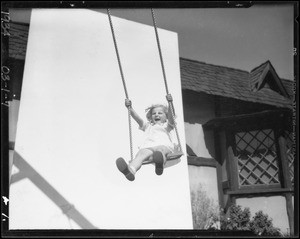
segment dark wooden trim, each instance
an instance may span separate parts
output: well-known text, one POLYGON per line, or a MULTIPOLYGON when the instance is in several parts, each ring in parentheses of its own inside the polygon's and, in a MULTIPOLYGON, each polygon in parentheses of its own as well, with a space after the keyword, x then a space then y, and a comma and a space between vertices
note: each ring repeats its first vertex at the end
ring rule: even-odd
POLYGON ((230 189, 230 185, 229 181, 225 181, 223 182, 222 183, 222 190, 224 191, 230 189))
POLYGON ((216 160, 212 158, 208 158, 193 156, 187 156, 188 161, 188 165, 199 166, 210 167, 214 167, 215 169, 217 165, 216 164, 216 160))
MULTIPOLYGON (((289 188, 286 183, 286 173, 284 169, 288 169, 283 166, 285 166, 283 161, 285 161, 285 155, 282 155, 283 151, 282 153, 281 147, 283 147, 279 145, 279 141, 280 133, 278 132, 282 132, 282 126, 281 126, 277 128, 272 128, 274 135, 274 140, 277 157, 277 161, 279 170, 279 180, 282 188, 289 188)), ((288 174, 288 171, 287 172, 288 174)))
POLYGON ((218 195, 218 199, 220 207, 223 208, 225 207, 225 203, 223 187, 222 180, 223 175, 222 174, 222 164, 221 166, 218 162, 217 165, 217 181, 218 195))
POLYGON ((276 127, 282 125, 286 118, 291 117, 293 111, 289 110, 283 109, 281 110, 268 110, 256 113, 248 114, 236 115, 228 117, 221 117, 213 119, 204 124, 202 128, 209 129, 217 128, 219 129, 244 130, 248 126, 250 131, 251 128, 270 127, 274 126, 276 127), (249 121, 253 122, 257 122, 257 123, 250 125, 249 121))
POLYGON ((240 186, 240 190, 262 190, 267 189, 282 188, 280 184, 280 183, 276 184, 268 184, 270 185, 265 184, 253 185, 248 185, 240 186))
MULTIPOLYGON (((227 159, 227 163, 226 161, 227 168, 228 182, 230 186, 229 190, 233 190, 234 191, 238 190, 238 175, 237 162, 236 158, 234 154, 235 144, 235 140, 233 132, 230 130, 226 130, 225 133, 226 141, 227 159)), ((227 191, 226 194, 228 194, 228 201, 229 205, 236 204, 236 196, 228 193, 227 191)))
POLYGON ((227 199, 226 204, 223 209, 224 209, 224 213, 228 213, 227 212, 230 206, 234 204, 234 203, 231 199, 233 198, 228 197, 228 201, 227 199))
POLYGON ((215 113, 215 117, 221 117, 221 112, 220 107, 221 109, 220 104, 221 106, 220 97, 216 95, 215 95, 214 94, 214 99, 215 113))
POLYGON ((286 201, 286 205, 288 218, 290 231, 290 235, 294 235, 294 213, 293 202, 292 195, 291 193, 287 193, 285 196, 286 201))
POLYGON ((234 135, 232 131, 226 131, 226 138, 227 158, 227 168, 228 180, 231 186, 231 190, 236 191, 234 190, 238 190, 239 186, 238 185, 238 177, 237 160, 234 154, 235 142, 234 135))
POLYGON ((14 150, 15 146, 15 142, 9 141, 9 150, 14 150))
POLYGON ((289 193, 294 193, 294 190, 290 188, 269 188, 261 189, 263 188, 256 189, 250 188, 252 189, 242 189, 234 191, 235 190, 229 191, 226 192, 230 195, 232 195, 246 197, 248 197, 260 195, 275 195, 289 193))
POLYGON ((223 182, 222 164, 223 160, 222 162, 221 156, 222 158, 222 153, 220 139, 220 135, 218 131, 216 130, 214 130, 214 136, 215 154, 216 160, 217 178, 218 197, 220 207, 223 208, 225 208, 224 196, 223 189, 222 180, 223 182))
MULTIPOLYGON (((280 158, 280 163, 282 167, 282 170, 283 184, 285 188, 292 188, 292 184, 289 172, 289 168, 288 161, 286 144, 286 140, 283 135, 283 132, 280 128, 279 132, 276 132, 278 139, 278 147, 280 158)), ((292 195, 293 194, 289 193, 285 195, 286 203, 287 213, 289 224, 290 231, 291 235, 294 235, 294 211, 292 199, 292 195)))
POLYGON ((289 172, 287 153, 286 143, 286 139, 281 135, 278 134, 274 136, 276 137, 277 135, 278 139, 278 148, 280 159, 281 159, 279 163, 281 163, 282 168, 283 184, 285 188, 292 188, 292 184, 289 172))

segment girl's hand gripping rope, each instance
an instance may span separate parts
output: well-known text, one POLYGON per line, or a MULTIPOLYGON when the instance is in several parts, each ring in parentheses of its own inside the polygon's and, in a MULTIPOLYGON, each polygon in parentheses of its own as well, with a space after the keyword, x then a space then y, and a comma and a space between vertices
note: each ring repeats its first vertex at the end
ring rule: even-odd
POLYGON ((171 94, 167 94, 166 97, 167 100, 169 104, 169 108, 170 108, 168 112, 168 119, 169 125, 173 128, 174 128, 175 122, 175 112, 173 106, 173 98, 171 94))
POLYGON ((131 100, 127 99, 125 99, 125 105, 127 108, 131 108, 132 107, 132 103, 131 100))
POLYGON ((171 94, 167 94, 166 97, 166 98, 168 102, 172 102, 173 100, 173 98, 171 94))

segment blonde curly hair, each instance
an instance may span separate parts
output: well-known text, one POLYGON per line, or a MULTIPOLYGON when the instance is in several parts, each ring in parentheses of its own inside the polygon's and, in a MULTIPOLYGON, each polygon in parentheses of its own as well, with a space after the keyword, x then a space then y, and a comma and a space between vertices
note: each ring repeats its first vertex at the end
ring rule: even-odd
POLYGON ((148 120, 151 124, 152 120, 152 113, 153 109, 160 107, 161 107, 166 115, 168 114, 169 108, 168 106, 161 104, 155 104, 153 105, 152 105, 145 110, 146 114, 147 121, 148 120))

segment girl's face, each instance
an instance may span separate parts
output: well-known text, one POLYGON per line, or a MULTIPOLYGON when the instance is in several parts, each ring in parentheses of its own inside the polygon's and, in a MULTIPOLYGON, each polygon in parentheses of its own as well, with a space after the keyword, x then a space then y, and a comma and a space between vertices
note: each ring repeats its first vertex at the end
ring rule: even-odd
POLYGON ((155 124, 160 123, 158 124, 165 123, 167 119, 166 113, 164 111, 163 107, 155 107, 157 108, 153 108, 151 118, 153 123, 155 124))

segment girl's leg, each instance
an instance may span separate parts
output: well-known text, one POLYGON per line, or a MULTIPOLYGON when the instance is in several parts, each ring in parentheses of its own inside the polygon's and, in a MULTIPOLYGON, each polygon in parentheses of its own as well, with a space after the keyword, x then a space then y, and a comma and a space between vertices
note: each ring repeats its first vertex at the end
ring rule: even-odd
POLYGON ((128 166, 127 162, 122 158, 118 158, 116 161, 116 165, 119 171, 124 174, 125 177, 130 181, 134 181, 135 178, 134 173, 136 173, 132 171, 128 166))
POLYGON ((153 160, 155 164, 155 171, 157 175, 162 175, 163 173, 165 161, 163 153, 160 151, 155 151, 153 154, 153 160))
POLYGON ((141 167, 142 163, 148 159, 153 155, 153 151, 152 151, 148 149, 142 149, 140 150, 139 150, 135 158, 128 164, 126 162, 123 158, 119 158, 116 160, 116 164, 119 171, 124 174, 126 178, 130 181, 134 181, 135 179, 135 174, 141 167))
POLYGON ((171 150, 165 146, 162 145, 160 146, 153 147, 154 152, 153 155, 153 161, 155 164, 155 171, 157 175, 162 175, 164 170, 164 166, 166 162, 166 160, 167 154, 171 153, 171 150))
POLYGON ((129 167, 134 171, 136 172, 137 171, 141 168, 142 164, 151 157, 152 157, 153 153, 154 152, 149 149, 145 149, 140 149, 134 159, 129 163, 129 167))

